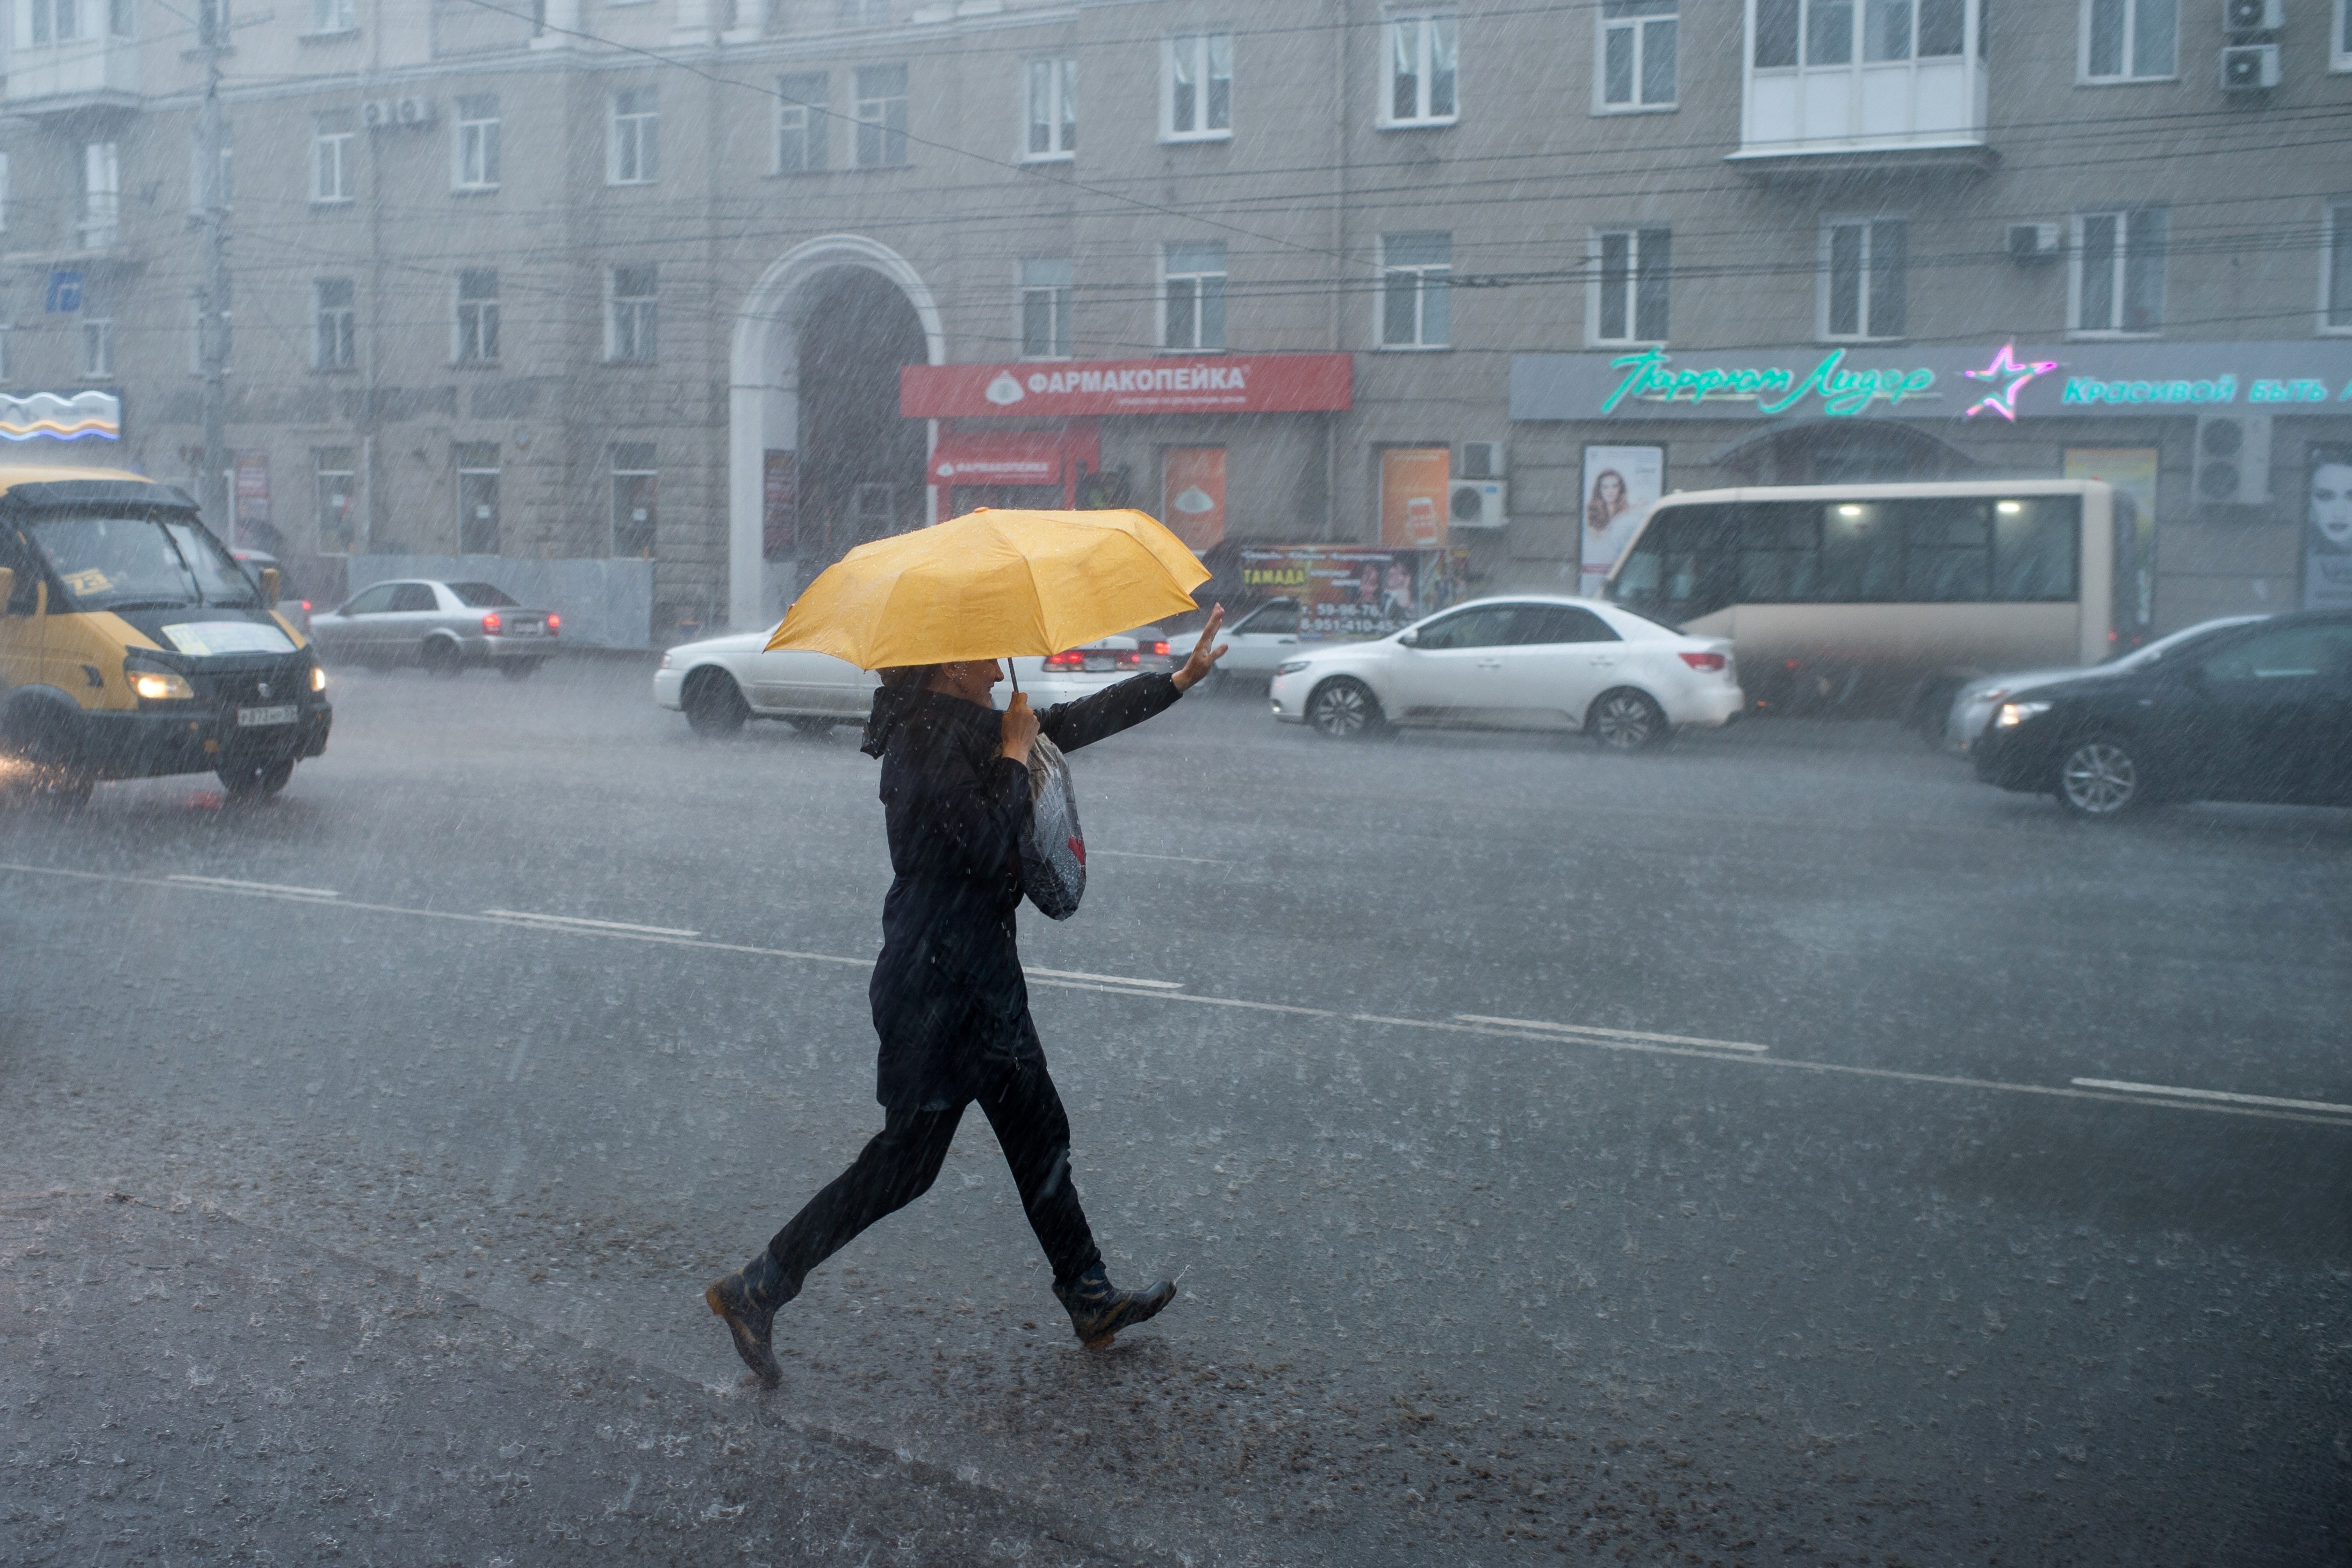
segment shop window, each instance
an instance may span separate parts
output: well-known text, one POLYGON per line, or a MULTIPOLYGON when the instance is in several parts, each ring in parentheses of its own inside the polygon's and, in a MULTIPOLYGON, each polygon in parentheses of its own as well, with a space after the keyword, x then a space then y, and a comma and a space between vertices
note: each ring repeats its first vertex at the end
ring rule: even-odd
POLYGON ((1673 108, 1676 100, 1679 0, 1602 0, 1599 20, 1600 37, 1596 58, 1596 100, 1600 111, 1611 112, 1673 108))
POLYGON ((782 174, 822 172, 827 165, 829 79, 825 72, 788 74, 778 79, 775 173, 782 174))
POLYGON ((2168 79, 2177 76, 2178 0, 2082 0, 2080 75, 2083 82, 2104 83, 2168 79))
POLYGON ((1173 350, 1223 350, 1226 344, 1226 253, 1223 243, 1170 246, 1163 256, 1162 346, 1173 350))
POLYGON ((1025 359, 1055 359, 1068 357, 1071 353, 1071 300, 1074 274, 1074 264, 1068 259, 1031 259, 1021 262, 1021 353, 1025 359))
POLYGON ((1669 335, 1669 286, 1671 265, 1671 230, 1663 227, 1602 231, 1593 235, 1589 259, 1591 284, 1588 333, 1595 343, 1664 342, 1669 335))
POLYGON ((499 275, 496 268, 464 269, 458 275, 454 336, 453 360, 459 363, 492 363, 499 358, 499 275))
POLYGON ((657 538, 657 476, 656 446, 650 443, 617 443, 612 447, 612 482, 613 511, 609 554, 617 558, 653 559, 657 538))
POLYGON ((1451 234, 1433 232, 1383 236, 1381 241, 1381 345, 1385 348, 1441 348, 1450 343, 1451 234))
POLYGON ((2168 224, 2165 208, 2078 214, 2074 221, 2070 327, 2077 334, 2122 335, 2152 334, 2161 330, 2168 224))
POLYGON ((1164 47, 1162 79, 1162 139, 1170 141, 1229 139, 1231 132, 1233 38, 1229 33, 1173 37, 1164 47))
POLYGON ((640 184, 656 182, 659 170, 657 89, 649 87, 619 89, 612 95, 608 183, 614 184, 640 184))
POLYGON ((856 161, 859 167, 897 167, 908 163, 908 68, 903 65, 861 68, 855 74, 856 161))
POLYGON ((355 173, 352 163, 356 135, 352 113, 345 110, 320 113, 314 118, 311 199, 314 205, 344 205, 353 201, 352 179, 355 173))
POLYGON ((457 444, 453 452, 457 483, 458 553, 494 555, 500 553, 499 510, 500 456, 497 444, 457 444))
POLYGON ((1906 312, 1907 223, 1902 218, 1832 222, 1824 226, 1822 242, 1821 332, 1824 338, 1839 340, 1894 339, 1905 335, 1906 312))
POLYGON ((2323 232, 2323 294, 2321 329, 2329 333, 2352 333, 2352 198, 2328 204, 2323 232))
POLYGON ((455 122, 453 187, 463 192, 496 190, 501 180, 501 121, 499 100, 497 94, 469 94, 457 97, 455 122))
POLYGON ((657 268, 651 265, 611 268, 608 274, 608 306, 606 359, 613 363, 652 363, 656 357, 657 268))
POLYGON ((1076 59, 1066 58, 1030 60, 1025 68, 1025 117, 1027 131, 1024 154, 1028 161, 1060 160, 1074 156, 1077 144, 1076 93, 1076 59))
POLYGON ((314 368, 322 371, 350 370, 355 367, 355 310, 353 280, 346 278, 322 278, 314 280, 314 368))
POLYGON ((1449 12, 1433 15, 1393 18, 1387 24, 1386 83, 1381 122, 1392 127, 1454 124, 1458 115, 1458 32, 1456 17, 1449 12))
POLYGON ((355 505, 357 492, 356 449, 348 446, 314 449, 314 489, 317 511, 317 550, 322 553, 350 553, 356 541, 355 505))

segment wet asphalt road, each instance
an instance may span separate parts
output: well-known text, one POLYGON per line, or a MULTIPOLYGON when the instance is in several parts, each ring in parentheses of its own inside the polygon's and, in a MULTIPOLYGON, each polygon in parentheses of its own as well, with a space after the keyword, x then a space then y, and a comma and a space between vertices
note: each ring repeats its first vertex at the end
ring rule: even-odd
MULTIPOLYGON (((1454 735, 1337 747, 1270 725, 1255 701, 1196 699, 1076 761, 1093 879, 1078 919, 1024 921, 1039 1026, 1076 1124, 1077 1179, 1116 1276, 1181 1272, 1179 1304, 1103 1356, 1071 1342, 983 1121, 971 1116, 933 1193, 835 1259, 780 1321, 785 1414, 1084 1522, 1087 1538, 1208 1563, 1496 1563, 1522 1560, 2309 1563, 2352 1561, 2351 814, 2205 806, 2085 831, 1876 726, 1759 724, 1629 760, 1556 739, 1454 735)), ((205 779, 105 786, 79 817, 0 816, 0 1188, 108 1188, 214 1210, 688 1380, 732 1390, 740 1371, 698 1292, 742 1258, 878 1126, 864 989, 887 874, 873 770, 846 728, 817 740, 768 725, 709 744, 648 704, 639 667, 582 662, 526 683, 357 673, 340 681, 334 745, 268 806, 227 808, 205 779)))

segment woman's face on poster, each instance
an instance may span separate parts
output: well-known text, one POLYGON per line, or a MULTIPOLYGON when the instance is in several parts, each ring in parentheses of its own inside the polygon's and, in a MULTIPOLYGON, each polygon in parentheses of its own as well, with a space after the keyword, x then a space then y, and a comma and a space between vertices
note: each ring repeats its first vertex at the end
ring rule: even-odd
POLYGON ((2324 461, 2315 465, 2312 472, 2309 500, 2309 521, 2324 548, 2338 552, 2352 553, 2352 461, 2324 461))
POLYGON ((1605 471, 1597 478, 1593 498, 1613 512, 1622 508, 1625 502, 1626 489, 1622 478, 1613 471, 1605 471))

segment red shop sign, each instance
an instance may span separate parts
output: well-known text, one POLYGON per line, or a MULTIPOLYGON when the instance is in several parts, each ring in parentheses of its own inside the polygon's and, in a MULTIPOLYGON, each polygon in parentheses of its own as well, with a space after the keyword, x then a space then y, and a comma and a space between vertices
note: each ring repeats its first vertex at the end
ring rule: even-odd
POLYGON ((1262 413, 1344 411, 1352 407, 1352 355, 1293 353, 1265 355, 1224 355, 1125 361, 903 366, 901 373, 901 414, 908 417, 1053 416, 1178 413, 1262 413))
POLYGON ((1059 485, 1065 480, 1067 463, 1079 460, 1092 468, 1099 466, 1097 440, 1091 429, 1070 433, 1017 431, 980 433, 952 432, 942 435, 930 457, 929 473, 931 483, 960 485, 1059 485))

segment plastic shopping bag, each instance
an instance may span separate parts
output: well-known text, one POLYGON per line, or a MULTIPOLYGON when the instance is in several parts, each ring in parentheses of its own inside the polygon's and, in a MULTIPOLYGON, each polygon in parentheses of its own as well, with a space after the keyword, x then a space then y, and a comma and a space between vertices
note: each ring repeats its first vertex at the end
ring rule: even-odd
POLYGON ((1033 800, 1032 816, 1020 847, 1024 891, 1040 911, 1055 920, 1066 920, 1077 911, 1086 885, 1086 852, 1068 764, 1055 743, 1041 734, 1032 743, 1028 763, 1033 800))

